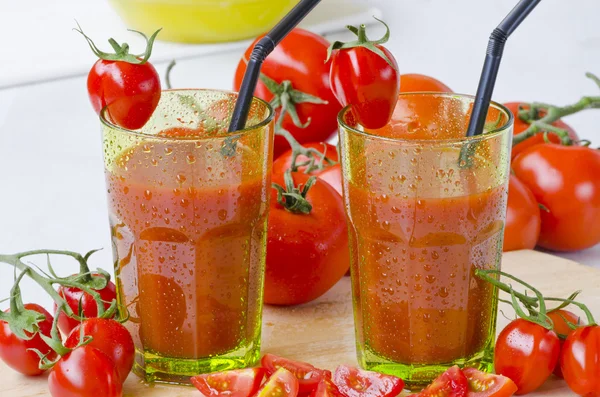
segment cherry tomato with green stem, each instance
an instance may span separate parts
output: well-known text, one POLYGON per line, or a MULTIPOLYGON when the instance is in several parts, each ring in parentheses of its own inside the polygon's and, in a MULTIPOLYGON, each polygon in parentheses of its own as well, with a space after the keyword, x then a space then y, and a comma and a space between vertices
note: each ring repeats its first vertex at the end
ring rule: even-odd
POLYGON ((540 387, 552 373, 558 361, 560 350, 560 340, 554 331, 549 330, 538 324, 520 318, 511 322, 502 330, 497 339, 494 357, 494 364, 496 373, 510 378, 517 386, 519 395, 530 393, 540 387))
POLYGON ((87 85, 89 97, 95 111, 99 114, 103 108, 106 108, 106 115, 109 120, 121 127, 134 130, 143 127, 150 118, 157 106, 161 96, 161 90, 160 77, 152 64, 148 60, 151 54, 153 43, 160 30, 156 31, 150 38, 139 32, 145 39, 147 47, 144 54, 136 55, 129 53, 129 46, 125 43, 120 45, 112 38, 108 41, 116 52, 113 54, 100 51, 89 37, 78 27, 77 31, 84 36, 93 52, 99 59, 93 66, 88 74, 87 85))
MULTIPOLYGON (((273 104, 278 118, 282 117, 281 127, 291 133, 297 141, 302 143, 326 141, 337 132, 337 114, 342 109, 331 89, 329 78, 330 63, 325 61, 327 57, 327 50, 330 43, 320 35, 295 27, 275 48, 263 63, 261 70, 262 76, 256 87, 255 96, 273 104)), ((235 91, 239 91, 251 52, 262 36, 254 41, 245 52, 237 67, 233 86, 235 91)), ((290 148, 286 138, 276 135, 274 143, 274 159, 290 148)))
POLYGON ((583 146, 567 146, 555 144, 544 144, 530 147, 518 155, 512 162, 512 167, 516 175, 532 192, 537 202, 545 207, 541 212, 541 229, 538 245, 549 250, 560 251, 575 251, 592 247, 600 242, 600 227, 590 227, 600 224, 600 157, 600 151, 583 146))
MULTIPOLYGON (((306 149, 314 149, 323 155, 334 163, 338 163, 338 157, 337 148, 333 145, 323 142, 309 142, 301 145, 306 149)), ((279 156, 273 163, 272 174, 283 174, 292 166, 293 156, 293 151, 291 148, 279 156)), ((309 161, 308 157, 304 155, 299 155, 296 159, 297 171, 306 173, 306 165, 300 165, 309 161)), ((331 166, 326 160, 321 169, 316 169, 307 174, 311 175, 319 175, 331 166)), ((315 160, 315 164, 320 160, 317 154, 311 154, 315 160)))
POLYGON ((360 124, 369 129, 376 129, 384 127, 390 120, 397 102, 400 89, 400 77, 397 63, 391 52, 382 45, 389 39, 389 28, 381 21, 386 27, 386 34, 381 40, 371 41, 366 37, 366 28, 363 24, 359 28, 351 27, 348 28, 359 37, 356 41, 347 43, 339 42, 333 43, 330 49, 331 57, 330 83, 335 95, 342 106, 351 106, 352 110, 360 124))
MULTIPOLYGON (((78 314, 81 303, 83 317, 88 318, 98 317, 98 307, 95 299, 89 294, 78 288, 65 286, 59 286, 58 291, 59 295, 63 298, 74 313, 78 314)), ((111 304, 116 298, 116 289, 115 285, 112 281, 108 281, 106 285, 103 289, 97 291, 101 298, 105 309, 109 308, 111 304)), ((58 313, 58 324, 59 328, 64 334, 69 335, 73 329, 79 325, 80 321, 69 317, 63 312, 58 313)), ((103 277, 97 273, 93 273, 92 276, 103 277)), ((54 307, 55 313, 58 307, 55 302, 54 307)))
POLYGON ((92 318, 84 320, 80 325, 73 329, 65 342, 66 348, 75 348, 82 341, 82 337, 93 338, 87 345, 95 348, 103 352, 113 361, 122 382, 125 381, 133 366, 135 351, 134 343, 130 333, 122 324, 113 319, 92 318))
POLYGON ((528 187, 524 184, 514 175, 510 175, 508 195, 506 221, 505 222, 503 251, 511 251, 525 249, 533 249, 536 245, 540 234, 541 222, 540 209, 535 197, 528 187))
MULTIPOLYGON (((44 308, 37 304, 29 303, 24 305, 24 309, 36 311, 44 316, 44 320, 38 323, 39 331, 30 340, 25 340, 20 338, 12 332, 7 322, 0 320, 0 357, 9 367, 22 374, 30 376, 36 376, 41 374, 46 371, 39 368, 40 358, 35 352, 28 349, 36 349, 41 353, 47 355, 48 360, 54 360, 57 356, 55 352, 43 341, 39 334, 40 333, 50 338, 52 329, 53 317, 44 308)), ((30 337, 31 334, 25 331, 30 337)))
POLYGON ((52 397, 82 397, 86 396, 122 397, 122 383, 114 363, 106 354, 91 346, 80 346, 63 356, 54 366, 50 372, 48 379, 48 386, 52 397))

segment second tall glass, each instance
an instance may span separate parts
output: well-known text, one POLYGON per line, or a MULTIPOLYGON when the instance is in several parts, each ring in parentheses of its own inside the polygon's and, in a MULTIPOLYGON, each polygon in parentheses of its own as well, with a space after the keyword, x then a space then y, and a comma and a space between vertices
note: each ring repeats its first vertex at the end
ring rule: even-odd
POLYGON ((135 373, 148 381, 189 382, 190 375, 253 365, 259 359, 263 284, 266 248, 266 226, 269 204, 273 133, 272 129, 273 111, 267 103, 256 99, 252 104, 247 129, 233 134, 227 134, 227 124, 238 94, 207 90, 163 91, 159 105, 151 119, 140 132, 125 130, 113 124, 106 109, 102 112, 104 157, 119 304, 128 310, 130 317, 127 323, 136 345, 135 373))
POLYGON ((492 104, 488 115, 485 134, 475 138, 464 138, 473 101, 472 97, 449 94, 401 94, 391 123, 381 130, 366 130, 355 122, 351 110, 345 109, 340 115, 340 130, 344 193, 351 240, 351 269, 358 357, 362 367, 400 376, 411 386, 427 383, 453 364, 491 370, 497 308, 496 289, 474 276, 476 268, 499 269, 501 260, 513 119, 510 112, 500 105, 492 104))

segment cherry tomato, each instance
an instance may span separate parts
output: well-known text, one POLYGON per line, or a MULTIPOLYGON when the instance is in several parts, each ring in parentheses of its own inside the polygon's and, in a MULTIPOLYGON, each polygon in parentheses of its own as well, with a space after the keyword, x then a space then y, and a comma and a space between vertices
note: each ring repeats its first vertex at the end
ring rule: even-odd
POLYGON ((65 342, 65 346, 69 348, 75 348, 80 341, 82 328, 83 326, 83 335, 88 336, 94 339, 86 345, 96 348, 104 353, 113 361, 122 382, 125 381, 133 365, 135 350, 133 340, 129 332, 123 325, 116 321, 111 319, 90 318, 82 322, 82 324, 73 329, 65 342))
MULTIPOLYGON (((519 110, 519 106, 521 106, 525 109, 530 109, 527 105, 521 102, 511 102, 503 104, 513 113, 514 119, 514 127, 513 134, 516 135, 526 130, 529 126, 529 124, 520 119, 518 114, 519 110)), ((512 147, 511 159, 515 157, 529 147, 545 143, 545 141, 542 134, 538 134, 512 147)), ((557 127, 568 131, 571 138, 576 141, 580 139, 579 138, 575 131, 568 125, 561 120, 559 120, 551 124, 557 127)), ((548 135, 548 139, 554 143, 560 143, 560 138, 555 133, 549 132, 548 135)), ((544 112, 540 112, 539 118, 545 116, 544 112)))
MULTIPOLYGON (((73 312, 77 314, 79 310, 79 306, 80 300, 84 317, 89 318, 97 317, 98 314, 96 302, 93 297, 77 288, 61 286, 58 290, 59 295, 63 297, 73 312)), ((71 318, 62 312, 59 315, 58 325, 60 330, 67 335, 76 327, 79 325, 79 321, 71 318)), ((97 291, 100 295, 104 303, 105 308, 109 308, 111 303, 116 297, 116 289, 114 283, 109 281, 104 289, 97 291)), ((55 313, 57 309, 56 304, 54 304, 55 313)), ((99 274, 93 274, 95 277, 99 274)))
MULTIPOLYGON (((547 313, 548 317, 553 321, 554 326, 554 330, 560 338, 561 351, 564 343, 564 339, 573 331, 567 323, 566 321, 572 324, 576 325, 580 325, 581 321, 580 317, 573 313, 567 310, 561 309, 553 311, 547 313)), ((562 379, 563 377, 560 365, 560 359, 556 366, 554 370, 554 374, 562 379)))
MULTIPOLYGON (((43 354, 48 354, 48 359, 53 360, 56 358, 56 354, 42 339, 38 333, 31 340, 23 340, 16 336, 11 330, 7 322, 0 321, 0 358, 11 368, 25 375, 34 376, 42 374, 44 371, 39 368, 40 357, 35 352, 27 349, 37 349, 43 354)), ((53 322, 53 318, 42 306, 32 303, 24 304, 25 309, 35 311, 44 315, 45 319, 38 324, 40 332, 45 336, 50 337, 53 322)))
MULTIPOLYGON (((330 63, 325 63, 329 42, 319 35, 302 29, 296 28, 290 32, 265 60, 261 69, 262 73, 278 83, 289 81, 294 89, 319 98, 327 102, 326 104, 319 104, 304 102, 295 105, 301 123, 306 123, 310 119, 310 123, 305 129, 295 125, 289 114, 284 117, 282 127, 289 132, 301 143, 326 141, 337 132, 337 115, 341 108, 330 87, 329 80, 330 63)), ((237 68, 234 81, 234 90, 239 91, 251 52, 261 37, 258 37, 247 49, 237 68)), ((273 94, 260 80, 255 91, 255 96, 269 102, 273 99, 273 94)), ((276 135, 274 145, 274 159, 290 147, 286 139, 276 135)))
POLYGON ((496 373, 510 378, 518 387, 517 395, 526 394, 535 390, 545 382, 551 374, 555 367, 559 357, 560 345, 559 339, 555 332, 547 329, 539 325, 523 319, 518 319, 513 321, 502 330, 497 339, 494 358, 495 369, 496 373))
MULTIPOLYGON (((338 157, 337 148, 333 145, 322 142, 311 142, 302 145, 308 149, 315 149, 324 154, 328 158, 334 162, 338 162, 338 157)), ((290 149, 281 155, 273 162, 273 166, 272 170, 273 174, 283 174, 291 167, 292 159, 292 150, 290 149)), ((308 160, 307 156, 299 155, 296 161, 296 165, 301 164, 308 160)), ((329 167, 327 166, 322 170, 315 170, 309 174, 313 175, 318 175, 329 167)), ((298 168, 298 171, 303 172, 306 170, 306 165, 298 168)))
POLYGON ((377 372, 367 371, 344 365, 339 365, 336 370, 333 378, 333 382, 343 396, 350 397, 394 397, 401 393, 404 387, 404 382, 399 378, 394 376, 381 374, 377 372))
POLYGON ((100 59, 94 65, 88 75, 87 83, 89 98, 96 113, 100 113, 101 109, 107 106, 107 111, 111 121, 122 127, 129 129, 138 129, 144 126, 150 118, 157 106, 161 96, 161 88, 159 76, 152 64, 148 62, 141 64, 133 64, 121 61, 108 61, 100 59))
POLYGON ((191 378, 192 384, 201 392, 204 397, 215 397, 219 396, 238 397, 251 397, 258 391, 265 376, 265 370, 262 368, 246 368, 248 369, 235 370, 199 375, 191 378))
MULTIPOLYGON (((276 190, 272 188, 271 204, 268 225, 267 252, 264 294, 264 303, 282 305, 292 305, 306 303, 321 296, 340 280, 349 268, 349 255, 346 219, 342 200, 339 194, 328 183, 317 180, 307 194, 307 201, 313 206, 309 214, 293 214, 278 203, 276 190)), ((310 176, 300 173, 291 173, 296 186, 305 185, 310 176)), ((273 182, 285 187, 284 177, 276 173, 273 177, 273 182)))
POLYGON ((299 393, 303 393, 310 392, 316 388, 320 381, 324 379, 326 371, 321 370, 308 363, 296 361, 270 354, 265 354, 261 360, 261 364, 266 370, 268 375, 273 375, 279 368, 284 368, 294 375, 298 380, 299 393))
POLYGON ((515 176, 511 175, 509 180, 508 201, 505 227, 504 232, 504 240, 503 251, 509 251, 527 249, 532 249, 536 246, 540 232, 541 222, 539 206, 532 192, 515 176))
POLYGON ((538 243, 543 248, 558 251, 573 251, 588 248, 600 242, 600 227, 590 227, 600 224, 600 157, 600 151, 581 146, 565 146, 554 144, 544 144, 531 147, 519 154, 513 161, 513 169, 518 178, 532 191, 537 201, 548 209, 541 211, 541 231, 538 243))
POLYGON ((345 397, 339 390, 335 384, 329 379, 323 379, 318 385, 316 389, 310 394, 310 397, 345 397))
MULTIPOLYGON (((358 45, 354 47, 341 49, 334 51, 331 60, 330 83, 334 93, 340 103, 344 106, 352 105, 352 110, 360 124, 367 128, 376 129, 384 127, 390 120, 396 105, 400 88, 400 79, 397 62, 391 52, 382 45, 370 43, 383 53, 385 58, 363 45, 358 45)), ((364 33, 364 26, 360 26, 359 31, 359 42, 361 42, 360 32, 364 33)))
POLYGON ((326 182, 330 185, 341 195, 343 195, 342 190, 342 180, 341 167, 339 163, 322 170, 318 176, 318 178, 326 182))
POLYGON ((578 395, 594 397, 600 396, 600 325, 589 326, 581 327, 575 330, 568 336, 563 345, 560 359, 560 363, 563 376, 570 389, 578 395))
POLYGON ((105 354, 96 348, 89 346, 81 346, 61 358, 55 365, 50 372, 48 380, 48 385, 50 393, 53 397, 86 397, 90 396, 115 397, 122 397, 122 385, 118 373, 112 360, 105 354))
POLYGON ((453 366, 447 370, 437 378, 426 388, 419 393, 412 396, 425 397, 460 397, 467 396, 468 388, 468 382, 466 377, 458 366, 453 366))
POLYGON ((400 92, 404 93, 411 92, 446 92, 450 93, 454 91, 440 81, 430 76, 419 74, 402 74, 400 77, 400 92))
POLYGON ((474 368, 469 368, 462 370, 467 379, 469 389, 467 395, 469 397, 510 397, 517 391, 517 387, 511 379, 501 375, 489 374, 478 370, 474 368))
POLYGON ((284 368, 279 368, 276 372, 271 375, 256 396, 257 397, 297 397, 299 390, 298 378, 284 368))

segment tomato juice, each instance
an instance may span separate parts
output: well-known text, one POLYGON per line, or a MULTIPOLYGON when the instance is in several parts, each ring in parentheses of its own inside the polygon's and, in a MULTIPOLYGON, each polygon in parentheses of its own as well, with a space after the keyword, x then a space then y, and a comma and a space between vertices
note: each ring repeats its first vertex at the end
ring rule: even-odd
POLYGON ((468 98, 439 94, 402 94, 391 124, 381 130, 365 131, 351 125, 352 116, 344 113, 341 133, 345 199, 351 239, 351 269, 359 362, 366 368, 396 375, 413 384, 427 383, 453 364, 468 365, 491 371, 497 309, 496 288, 474 276, 475 269, 498 269, 500 265, 506 204, 510 134, 510 117, 501 108, 494 108, 487 117, 490 121, 499 119, 500 131, 483 138, 465 143, 461 138, 468 118, 468 98))

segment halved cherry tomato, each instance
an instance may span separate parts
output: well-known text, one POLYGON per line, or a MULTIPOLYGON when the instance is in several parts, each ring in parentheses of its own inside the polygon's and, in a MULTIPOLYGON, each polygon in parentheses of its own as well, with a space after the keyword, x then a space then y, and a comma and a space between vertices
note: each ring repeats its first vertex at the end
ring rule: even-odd
POLYGON ((380 44, 368 41, 363 24, 356 30, 358 38, 354 47, 344 47, 343 43, 337 42, 332 45, 333 53, 331 60, 330 83, 333 91, 339 102, 344 106, 351 106, 353 111, 361 125, 370 129, 382 128, 390 121, 397 102, 400 89, 400 77, 396 60, 390 51, 380 44))
MULTIPOLYGON (((338 162, 338 157, 337 148, 333 145, 322 142, 312 142, 303 144, 301 145, 307 148, 315 149, 324 154, 328 158, 334 162, 338 162)), ((282 154, 274 161, 272 170, 273 174, 283 174, 291 167, 292 159, 292 150, 290 149, 282 154)), ((300 155, 296 160, 296 164, 302 164, 308 160, 307 156, 300 155)), ((318 175, 329 167, 327 167, 322 170, 315 170, 309 174, 311 175, 318 175)), ((305 172, 307 166, 298 167, 298 172, 305 172)))
POLYGON ((540 209, 535 197, 529 188, 514 175, 510 175, 507 206, 506 222, 504 232, 504 240, 503 251, 509 251, 525 249, 533 249, 536 245, 539 237, 541 225, 540 209))
POLYGON ((468 390, 468 382, 465 375, 458 366, 453 366, 447 370, 437 378, 426 388, 419 393, 412 396, 425 397, 462 397, 467 396, 468 390))
MULTIPOLYGON (((570 328, 566 321, 570 323, 578 326, 583 325, 582 321, 579 316, 567 310, 559 309, 547 313, 548 317, 553 321, 555 334, 556 332, 560 340, 561 352, 564 341, 574 330, 570 328)), ((560 358, 554 370, 554 374, 562 379, 563 377, 560 365, 560 358)))
POLYGON ((191 378, 192 384, 206 397, 228 396, 229 397, 251 397, 259 390, 266 372, 263 368, 249 368, 247 369, 233 370, 221 372, 199 375, 191 378))
POLYGON ((265 354, 261 360, 261 364, 266 370, 268 375, 273 375, 279 368, 284 368, 294 375, 298 380, 298 385, 300 393, 304 393, 313 391, 324 377, 324 371, 319 369, 308 363, 296 361, 271 354, 265 354))
POLYGON ((134 342, 128 330, 120 323, 112 319, 91 318, 85 320, 81 324, 72 330, 64 345, 69 348, 75 348, 80 341, 82 334, 93 339, 86 345, 96 348, 106 354, 113 362, 119 374, 121 381, 125 381, 133 365, 135 352, 134 342))
POLYGON ((563 345, 560 360, 562 373, 567 384, 571 389, 575 393, 582 396, 596 397, 600 396, 600 326, 595 325, 578 328, 568 336, 563 345))
MULTIPOLYGON (((529 124, 520 119, 518 114, 519 110, 519 106, 521 106, 525 109, 530 109, 527 105, 521 102, 511 102, 503 104, 513 113, 514 119, 514 123, 513 134, 516 135, 526 130, 529 126, 529 124)), ((519 154, 529 147, 545 143, 543 136, 543 134, 538 134, 512 147, 511 158, 515 158, 519 154)), ((570 138, 576 141, 579 138, 575 131, 568 125, 561 120, 558 120, 551 124, 557 127, 568 131, 570 138)), ((560 143, 560 138, 555 134, 549 131, 548 138, 552 143, 560 143)), ((542 112, 539 116, 540 118, 546 115, 542 112)))
POLYGON ((296 397, 299 392, 299 381, 297 377, 285 368, 281 367, 276 372, 271 375, 267 381, 262 387, 256 396, 257 397, 296 397))
POLYGON ((453 92, 450 88, 440 81, 432 77, 426 75, 411 73, 413 74, 400 74, 400 92, 404 93, 411 92, 453 92))
POLYGON ((326 168, 318 174, 318 178, 326 182, 331 186, 341 195, 343 195, 342 190, 342 183, 341 166, 339 163, 332 166, 326 168))
POLYGON ((480 371, 474 368, 469 368, 462 370, 468 381, 468 397, 511 397, 518 389, 514 382, 510 378, 500 375, 491 374, 480 371))
MULTIPOLYGON (((98 316, 98 308, 96 302, 92 296, 77 288, 64 286, 60 286, 58 290, 59 295, 63 297, 73 312, 78 313, 80 301, 84 317, 91 318, 98 316)), ((109 308, 111 303, 116 297, 116 288, 113 282, 109 281, 105 288, 97 291, 100 295, 105 308, 109 308)), ((59 315, 58 324, 59 328, 64 334, 68 335, 73 329, 79 325, 79 321, 69 317, 62 311, 59 315)), ((54 310, 57 310, 56 304, 54 304, 54 310)), ((100 276, 94 273, 93 276, 100 276)))
POLYGON ((345 397, 339 390, 335 384, 329 379, 325 378, 319 383, 317 387, 310 395, 310 397, 345 397))
MULTIPOLYGON (((47 358, 54 361, 56 354, 42 339, 38 333, 32 339, 26 340, 21 339, 12 332, 7 322, 0 321, 0 358, 11 368, 25 375, 34 376, 42 374, 44 371, 39 368, 40 357, 33 351, 28 349, 37 349, 43 354, 48 354, 47 358)), ((35 304, 29 303, 24 305, 25 309, 38 312, 44 315, 45 319, 38 324, 40 332, 45 336, 50 337, 53 322, 53 318, 42 306, 35 304)))
POLYGON ((545 382, 551 374, 555 367, 559 357, 560 344, 559 339, 555 332, 547 329, 538 324, 522 319, 517 319, 508 324, 501 332, 497 338, 494 358, 495 372, 512 379, 518 388, 517 395, 526 394, 535 390, 545 382))
POLYGON ((104 397, 122 397, 122 384, 114 364, 108 356, 96 348, 89 346, 82 346, 63 356, 53 367, 48 378, 48 385, 50 392, 53 397, 81 397, 85 396, 104 397))
POLYGON ((385 375, 377 372, 367 371, 350 366, 340 365, 336 370, 333 378, 333 382, 341 394, 347 397, 394 397, 401 393, 404 386, 403 380, 397 377, 390 375, 385 375))

